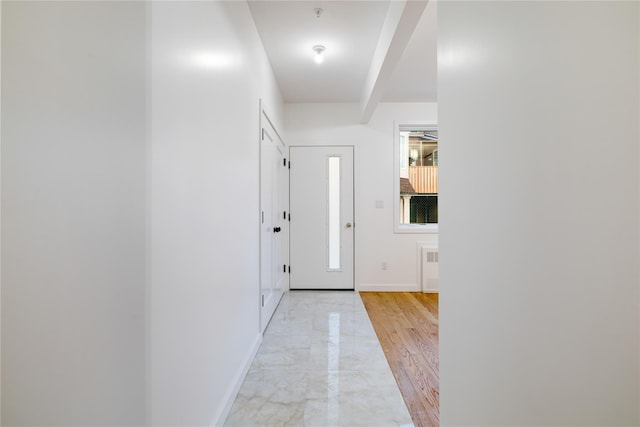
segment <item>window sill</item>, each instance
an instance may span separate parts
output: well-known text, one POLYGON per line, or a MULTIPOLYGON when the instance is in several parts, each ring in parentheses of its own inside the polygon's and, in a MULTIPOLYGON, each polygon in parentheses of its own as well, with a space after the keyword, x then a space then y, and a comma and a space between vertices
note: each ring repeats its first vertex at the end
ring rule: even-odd
POLYGON ((438 224, 430 224, 428 225, 416 225, 412 226, 408 225, 396 225, 393 233, 402 234, 438 234, 438 224))

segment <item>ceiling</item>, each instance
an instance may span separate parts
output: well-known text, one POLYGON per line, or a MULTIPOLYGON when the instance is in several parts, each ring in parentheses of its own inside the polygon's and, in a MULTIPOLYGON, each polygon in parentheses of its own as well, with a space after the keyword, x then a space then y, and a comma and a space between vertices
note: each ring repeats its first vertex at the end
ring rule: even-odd
POLYGON ((406 3, 423 3, 424 12, 420 9, 421 16, 393 21, 393 8, 404 2, 375 0, 341 1, 313 0, 293 1, 249 0, 252 15, 285 100, 289 103, 306 102, 368 102, 367 78, 374 75, 376 102, 436 102, 436 2, 432 0, 424 9, 424 2, 410 1, 406 3), (314 63, 312 47, 318 44, 326 46, 325 61, 321 64, 314 63), (378 72, 375 55, 380 58, 381 51, 384 58, 382 65, 384 72, 378 72), (385 34, 389 34, 390 27, 394 32, 394 39, 385 44, 385 34), (323 8, 319 19, 314 12, 314 8, 323 8))
POLYGON ((393 73, 381 101, 390 102, 437 102, 437 1, 430 0, 427 5, 393 73))

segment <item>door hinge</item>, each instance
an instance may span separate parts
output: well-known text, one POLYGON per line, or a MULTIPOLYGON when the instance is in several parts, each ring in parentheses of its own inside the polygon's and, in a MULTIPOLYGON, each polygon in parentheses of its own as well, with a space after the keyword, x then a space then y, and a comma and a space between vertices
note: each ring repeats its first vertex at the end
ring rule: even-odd
POLYGON ((286 211, 283 211, 283 219, 285 220, 287 219, 287 215, 286 211))
POLYGON ((264 135, 265 131, 264 128, 262 128, 261 139, 264 140, 264 135))
POLYGON ((286 265, 283 265, 283 272, 286 273, 286 265))
POLYGON ((290 275, 291 271, 291 266, 289 266, 288 268, 288 272, 290 275))
POLYGON ((292 215, 288 214, 288 219, 289 223, 291 220, 291 216, 292 215))
POLYGON ((287 167, 285 166, 287 166, 287 162, 286 158, 283 158, 283 166, 287 167))
POLYGON ((291 169, 291 162, 289 161, 288 165, 288 169, 291 169))
POLYGON ((262 294, 261 302, 262 306, 263 308, 264 306, 264 294, 262 294))
POLYGON ((261 211, 261 223, 264 224, 264 211, 261 211))

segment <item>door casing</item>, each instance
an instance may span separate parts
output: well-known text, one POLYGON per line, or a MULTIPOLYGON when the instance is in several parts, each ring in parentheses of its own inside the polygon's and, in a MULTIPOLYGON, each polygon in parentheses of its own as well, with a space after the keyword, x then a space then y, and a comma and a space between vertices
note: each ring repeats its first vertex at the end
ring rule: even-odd
POLYGON ((284 272, 288 258, 289 223, 282 213, 288 213, 288 162, 286 158, 286 146, 268 115, 261 107, 260 112, 260 209, 259 213, 260 233, 260 289, 259 296, 260 318, 260 331, 264 332, 282 296, 284 291, 288 289, 288 272, 284 272))

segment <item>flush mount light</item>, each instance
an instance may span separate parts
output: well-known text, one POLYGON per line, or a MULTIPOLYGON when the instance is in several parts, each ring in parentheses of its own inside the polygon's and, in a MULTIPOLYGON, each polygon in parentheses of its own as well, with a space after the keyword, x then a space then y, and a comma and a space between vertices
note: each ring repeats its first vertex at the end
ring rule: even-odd
POLYGON ((312 49, 315 53, 314 59, 317 64, 321 64, 324 60, 324 56, 323 54, 326 48, 322 45, 314 45, 312 49))

